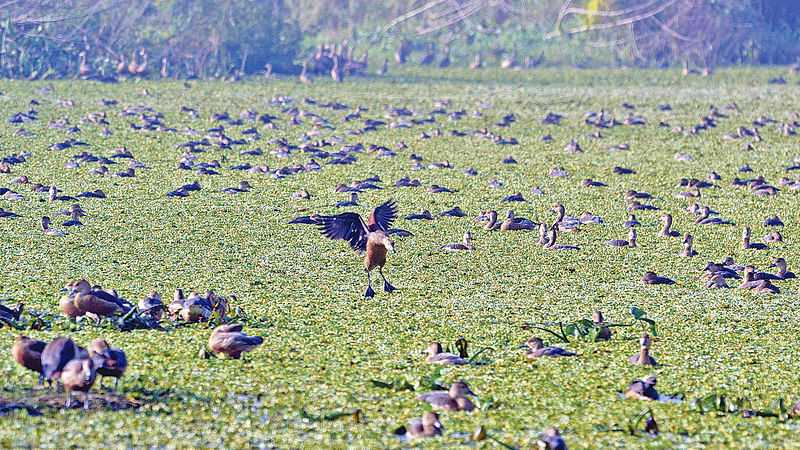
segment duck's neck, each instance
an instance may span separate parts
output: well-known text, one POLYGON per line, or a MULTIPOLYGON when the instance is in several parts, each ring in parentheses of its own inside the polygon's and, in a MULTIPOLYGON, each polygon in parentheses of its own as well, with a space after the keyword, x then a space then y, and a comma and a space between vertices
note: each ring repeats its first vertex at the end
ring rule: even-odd
POLYGON ((485 228, 488 229, 494 229, 495 226, 497 221, 497 216, 496 212, 490 210, 489 215, 489 221, 486 226, 485 228))
POLYGON ((547 247, 551 247, 555 244, 556 240, 556 232, 555 227, 548 232, 548 241, 546 245, 547 247))
POLYGON ((565 216, 565 208, 561 207, 562 208, 559 208, 557 212, 558 213, 555 224, 562 222, 565 216))
POLYGON ((665 216, 664 221, 664 225, 661 230, 660 233, 661 236, 668 236, 670 231, 670 228, 672 224, 672 218, 669 216, 665 216))
POLYGON ((784 264, 782 264, 777 266, 778 268, 776 275, 782 278, 787 274, 788 270, 787 271, 787 266, 784 264))
POLYGON ((647 364, 649 361, 649 347, 645 346, 642 346, 640 352, 638 360, 638 364, 642 365, 643 364, 647 364))
POLYGON ((748 234, 744 234, 742 240, 742 248, 745 249, 749 249, 751 245, 750 244, 750 235, 748 234))
POLYGON ((748 283, 754 281, 754 275, 752 271, 745 271, 744 274, 744 278, 743 282, 746 283, 748 283))

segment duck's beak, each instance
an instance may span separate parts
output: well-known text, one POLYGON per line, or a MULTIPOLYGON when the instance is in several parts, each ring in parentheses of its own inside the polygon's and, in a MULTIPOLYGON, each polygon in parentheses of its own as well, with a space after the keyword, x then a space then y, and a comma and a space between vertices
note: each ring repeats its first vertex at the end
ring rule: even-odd
POLYGON ((773 264, 770 265, 766 268, 772 268, 777 267, 777 265, 773 263, 773 264))
POLYGON ((468 386, 466 393, 473 396, 477 397, 477 396, 468 386))
POLYGON ((520 345, 519 344, 518 348, 526 348, 528 347, 527 343, 524 343, 520 345))
POLYGON ((438 420, 433 424, 435 428, 439 429, 443 429, 443 427, 439 420, 438 420))
POLYGON ((65 287, 61 289, 60 288, 59 292, 66 292, 69 290, 65 287))

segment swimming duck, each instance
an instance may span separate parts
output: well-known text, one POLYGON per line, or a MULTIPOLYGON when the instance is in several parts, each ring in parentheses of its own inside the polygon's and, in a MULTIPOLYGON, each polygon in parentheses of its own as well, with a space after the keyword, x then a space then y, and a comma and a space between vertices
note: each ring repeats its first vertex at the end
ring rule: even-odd
POLYGON ((730 288, 727 284, 723 275, 719 273, 712 273, 710 280, 706 284, 706 288, 730 288))
POLYGON ((39 373, 38 381, 38 385, 43 385, 44 379, 44 374, 42 366, 41 355, 45 347, 46 343, 38 340, 32 339, 26 336, 16 336, 14 345, 12 351, 15 361, 25 368, 39 373))
POLYGON ((700 217, 695 221, 696 224, 711 225, 722 225, 735 224, 732 222, 723 220, 719 218, 713 218, 709 217, 710 213, 710 209, 706 206, 702 206, 699 210, 700 217))
POLYGON ((429 356, 425 360, 426 363, 446 365, 469 365, 468 361, 455 354, 444 352, 440 343, 432 340, 429 344, 426 350, 429 356))
POLYGON ((678 256, 683 257, 692 257, 698 254, 692 247, 693 243, 693 236, 687 233, 684 237, 684 242, 683 240, 684 248, 679 252, 678 256))
POLYGON ((630 214, 628 220, 627 220, 623 223, 623 227, 627 227, 630 228, 638 226, 641 226, 641 224, 636 218, 634 214, 630 214))
POLYGON ((613 239, 604 243, 604 245, 608 246, 617 247, 623 247, 625 246, 636 247, 636 243, 635 241, 636 237, 636 233, 635 228, 631 228, 628 236, 628 240, 618 239, 613 239))
POLYGON ((551 228, 547 233, 547 241, 543 248, 550 250, 579 250, 580 248, 576 246, 565 244, 557 244, 556 241, 557 233, 555 228, 551 228))
POLYGON ((751 230, 749 226, 745 226, 743 230, 742 241, 742 249, 749 249, 768 250, 770 247, 762 243, 751 243, 751 230))
POLYGON ((472 411, 476 408, 472 401, 465 397, 467 395, 475 395, 465 382, 458 381, 452 384, 447 392, 441 391, 423 394, 418 396, 418 400, 430 404, 434 409, 448 411, 472 411))
POLYGON ((559 430, 555 426, 547 429, 544 436, 539 440, 535 442, 539 450, 568 450, 565 441, 561 437, 559 430))
POLYGON ((41 220, 41 229, 43 234, 54 236, 64 236, 67 234, 62 230, 53 228, 49 228, 50 224, 52 223, 50 217, 44 216, 41 220))
POLYGON ((659 276, 655 273, 651 271, 646 271, 641 280, 646 284, 667 284, 671 285, 676 283, 670 279, 665 277, 659 276))
POLYGON ((775 275, 781 279, 797 278, 795 274, 787 270, 787 263, 784 258, 778 256, 774 261, 768 268, 778 267, 778 270, 775 275))
POLYGON ((610 339, 612 333, 610 329, 604 325, 604 319, 603 315, 601 311, 594 311, 592 318, 592 320, 596 326, 600 327, 600 330, 597 336, 597 340, 604 340, 606 341, 610 339))
POLYGON ((125 311, 120 304, 113 296, 98 290, 92 290, 90 284, 85 280, 82 279, 75 282, 72 287, 72 292, 74 295, 74 306, 80 310, 100 316, 105 316, 117 313, 124 313, 125 311))
POLYGON ((74 359, 87 358, 90 356, 84 347, 78 346, 75 342, 68 338, 63 337, 57 338, 46 344, 41 353, 41 359, 42 369, 45 379, 50 384, 61 377, 61 373, 68 362, 74 359))
POLYGON ((97 372, 93 360, 86 356, 85 357, 73 359, 66 363, 61 374, 61 381, 67 393, 67 398, 65 406, 67 409, 71 408, 72 398, 72 392, 77 391, 84 392, 84 401, 83 410, 89 411, 89 392, 96 379, 97 372))
POLYGON ((434 412, 426 412, 421 419, 414 420, 409 425, 406 432, 407 436, 411 438, 426 438, 441 435, 443 427, 439 420, 438 414, 434 412))
POLYGON ((223 325, 216 327, 209 338, 209 348, 216 353, 223 353, 234 359, 240 359, 242 353, 250 352, 262 344, 264 339, 260 336, 249 336, 242 332, 243 324, 231 324, 229 325, 223 325))
POLYGON ((368 279, 368 287, 364 297, 373 297, 375 293, 371 286, 370 273, 373 269, 378 268, 380 274, 384 281, 384 290, 390 293, 396 289, 388 282, 383 274, 382 269, 386 262, 386 256, 387 252, 395 253, 394 244, 387 231, 397 215, 397 206, 391 199, 374 209, 367 223, 356 213, 346 213, 330 216, 321 216, 320 231, 327 237, 331 239, 345 239, 354 251, 366 252, 364 263, 368 279))
POLYGON ((640 340, 640 352, 634 355, 629 358, 629 365, 642 365, 657 366, 655 359, 649 355, 650 338, 647 333, 642 333, 640 340))
POLYGON ((157 291, 153 291, 146 297, 141 299, 138 303, 137 307, 141 315, 149 316, 157 321, 161 320, 165 306, 160 295, 157 291))
POLYGON ((90 344, 89 351, 95 367, 96 372, 101 376, 99 389, 103 390, 103 379, 107 376, 116 378, 114 390, 118 390, 118 381, 124 373, 128 364, 126 355, 122 349, 110 347, 106 341, 102 339, 94 339, 90 344))
POLYGON ((515 214, 513 210, 508 210, 507 215, 507 219, 502 222, 500 226, 501 230, 511 231, 516 230, 533 230, 538 225, 528 219, 520 217, 515 217, 515 214))
POLYGON ((630 384, 626 393, 626 397, 642 400, 648 400, 653 401, 659 399, 659 393, 656 391, 655 386, 657 382, 656 377, 652 375, 648 375, 643 379, 634 381, 630 384))
POLYGON ((536 358, 545 356, 553 358, 556 357, 565 357, 578 356, 578 355, 568 350, 554 346, 544 347, 541 339, 536 337, 532 337, 521 347, 529 347, 523 354, 528 358, 536 358))
POLYGON ((679 232, 670 229, 673 223, 673 219, 671 215, 667 213, 664 213, 659 220, 664 222, 664 224, 658 235, 660 237, 676 237, 681 236, 679 232))
POLYGON ((471 234, 468 230, 464 232, 463 239, 463 244, 459 243, 449 244, 443 245, 437 249, 444 250, 456 251, 465 250, 475 250, 475 248, 472 244, 471 234))

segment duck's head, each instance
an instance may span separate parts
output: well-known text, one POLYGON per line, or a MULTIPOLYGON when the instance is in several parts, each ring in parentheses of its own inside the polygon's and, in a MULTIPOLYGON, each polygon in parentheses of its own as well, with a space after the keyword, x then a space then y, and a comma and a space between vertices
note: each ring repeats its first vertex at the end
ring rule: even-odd
POLYGON ((598 323, 602 323, 604 322, 604 318, 602 312, 600 311, 594 311, 592 317, 593 322, 598 323))
POLYGON ((647 333, 643 333, 640 338, 640 345, 643 346, 649 346, 650 344, 650 337, 647 333))
POLYGON ((433 356, 437 354, 444 352, 440 343, 435 341, 431 341, 428 345, 426 351, 429 355, 433 356))
POLYGON ((450 387, 449 392, 452 397, 459 397, 467 395, 471 395, 475 396, 476 395, 469 387, 465 382, 460 381, 453 383, 450 387))
POLYGON ((648 281, 656 279, 657 277, 656 273, 655 273, 651 271, 646 271, 642 278, 644 281, 648 281))
POLYGON ((774 260, 772 264, 767 267, 772 268, 777 267, 782 270, 785 270, 787 266, 787 263, 784 258, 779 257, 774 260))
POLYGON ((648 384, 655 385, 657 382, 657 380, 655 376, 653 375, 649 375, 645 377, 641 380, 648 384))
POLYGON ((693 243, 693 236, 687 233, 684 236, 683 244, 689 245, 693 243))
POLYGON ((85 294, 90 292, 91 286, 88 281, 84 279, 79 279, 81 280, 74 281, 72 285, 72 289, 71 293, 78 293, 85 294))
POLYGON ((533 337, 529 339, 526 342, 525 346, 529 347, 531 349, 535 350, 543 348, 543 341, 539 338, 537 337, 533 337))
POLYGON ((111 358, 110 351, 110 347, 105 339, 95 339, 91 341, 89 348, 90 352, 100 355, 104 356, 106 358, 111 358))
POLYGON ((438 414, 434 412, 428 412, 423 415, 422 420, 422 424, 424 428, 434 428, 439 429, 443 428, 441 423, 440 423, 438 414))

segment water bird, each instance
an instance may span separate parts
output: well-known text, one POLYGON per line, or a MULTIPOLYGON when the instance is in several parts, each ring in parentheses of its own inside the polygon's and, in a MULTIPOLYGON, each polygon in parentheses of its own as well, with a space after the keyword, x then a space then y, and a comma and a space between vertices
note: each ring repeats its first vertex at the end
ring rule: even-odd
POLYGON ((697 255, 697 252, 692 248, 694 239, 693 236, 687 233, 685 234, 683 243, 684 247, 679 253, 678 256, 683 257, 692 257, 697 255))
POLYGON ((628 238, 628 240, 618 239, 613 239, 604 243, 604 245, 608 246, 617 247, 623 247, 625 246, 636 247, 636 241, 635 243, 636 236, 636 232, 635 228, 630 228, 628 238))
POLYGON ((778 267, 778 270, 775 275, 781 279, 797 278, 795 274, 787 270, 787 263, 784 258, 778 256, 774 261, 768 268, 778 267))
POLYGON ((528 347, 524 353, 527 358, 549 357, 553 358, 558 357, 564 357, 579 356, 576 354, 563 348, 554 346, 544 347, 541 339, 537 337, 531 337, 522 347, 528 347))
POLYGON ((653 357, 649 355, 650 341, 650 336, 646 333, 642 333, 640 340, 640 352, 634 355, 629 358, 629 365, 642 365, 657 366, 657 363, 653 357))
POLYGON ((72 359, 88 358, 89 355, 85 348, 78 345, 71 339, 64 337, 54 339, 54 340, 46 344, 41 353, 41 361, 43 374, 46 381, 51 384, 60 378, 64 368, 72 359))
POLYGON ((250 352, 262 344, 264 339, 260 336, 250 336, 242 332, 243 328, 243 324, 232 324, 228 325, 222 325, 215 328, 209 338, 209 348, 216 353, 223 353, 234 359, 239 359, 242 353, 250 352))
POLYGON ((666 213, 661 216, 660 221, 665 222, 658 234, 659 237, 677 237, 681 235, 678 231, 671 230, 672 222, 673 224, 673 219, 671 215, 666 213))
POLYGON ((54 236, 65 236, 67 233, 62 230, 48 227, 52 224, 51 220, 48 216, 44 216, 41 220, 41 230, 43 234, 54 236))
POLYGON ((16 362, 25 368, 38 373, 38 385, 42 385, 44 381, 44 374, 42 366, 41 356, 46 344, 45 342, 29 338, 29 337, 19 335, 15 337, 15 341, 12 349, 12 353, 16 362))
POLYGON ((437 249, 444 250, 454 251, 471 250, 475 250, 475 248, 472 244, 472 239, 471 234, 468 230, 464 232, 463 239, 463 243, 457 243, 447 244, 440 247, 437 249))
POLYGON ((552 427, 547 429, 544 436, 539 440, 535 442, 539 450, 568 450, 565 442, 561 436, 559 431, 556 427, 552 427))
POLYGON ((446 365, 469 365, 468 361, 455 354, 444 352, 440 343, 432 340, 428 345, 425 352, 429 355, 425 361, 426 363, 446 365))
POLYGON ((467 395, 475 395, 474 393, 465 382, 460 381, 452 383, 448 391, 445 392, 441 391, 422 394, 417 397, 420 401, 430 404, 434 409, 448 411, 472 411, 476 408, 472 401, 465 397, 467 395))
POLYGON ((103 387, 103 379, 107 376, 115 378, 115 385, 114 390, 118 390, 118 384, 119 380, 126 370, 128 363, 125 352, 121 349, 109 346, 106 340, 102 339, 95 339, 91 341, 89 348, 90 356, 93 360, 95 369, 101 377, 100 384, 101 391, 103 387))
POLYGON ((83 357, 70 360, 64 367, 61 373, 61 381, 67 393, 67 398, 65 406, 67 409, 71 408, 72 398, 73 391, 84 392, 84 399, 83 410, 89 411, 89 391, 95 382, 97 373, 93 360, 88 357, 83 357))
POLYGON ((656 377, 652 375, 649 375, 640 380, 636 380, 631 383, 630 384, 626 392, 626 397, 642 400, 647 400, 654 401, 659 399, 659 394, 655 388, 657 381, 656 377))
POLYGON ((411 422, 408 427, 406 433, 409 438, 426 438, 441 435, 443 427, 439 420, 439 417, 437 413, 429 411, 425 413, 421 419, 417 419, 411 422))
POLYGON ((674 281, 666 277, 659 276, 655 273, 651 271, 646 271, 641 280, 646 284, 675 284, 674 281))

